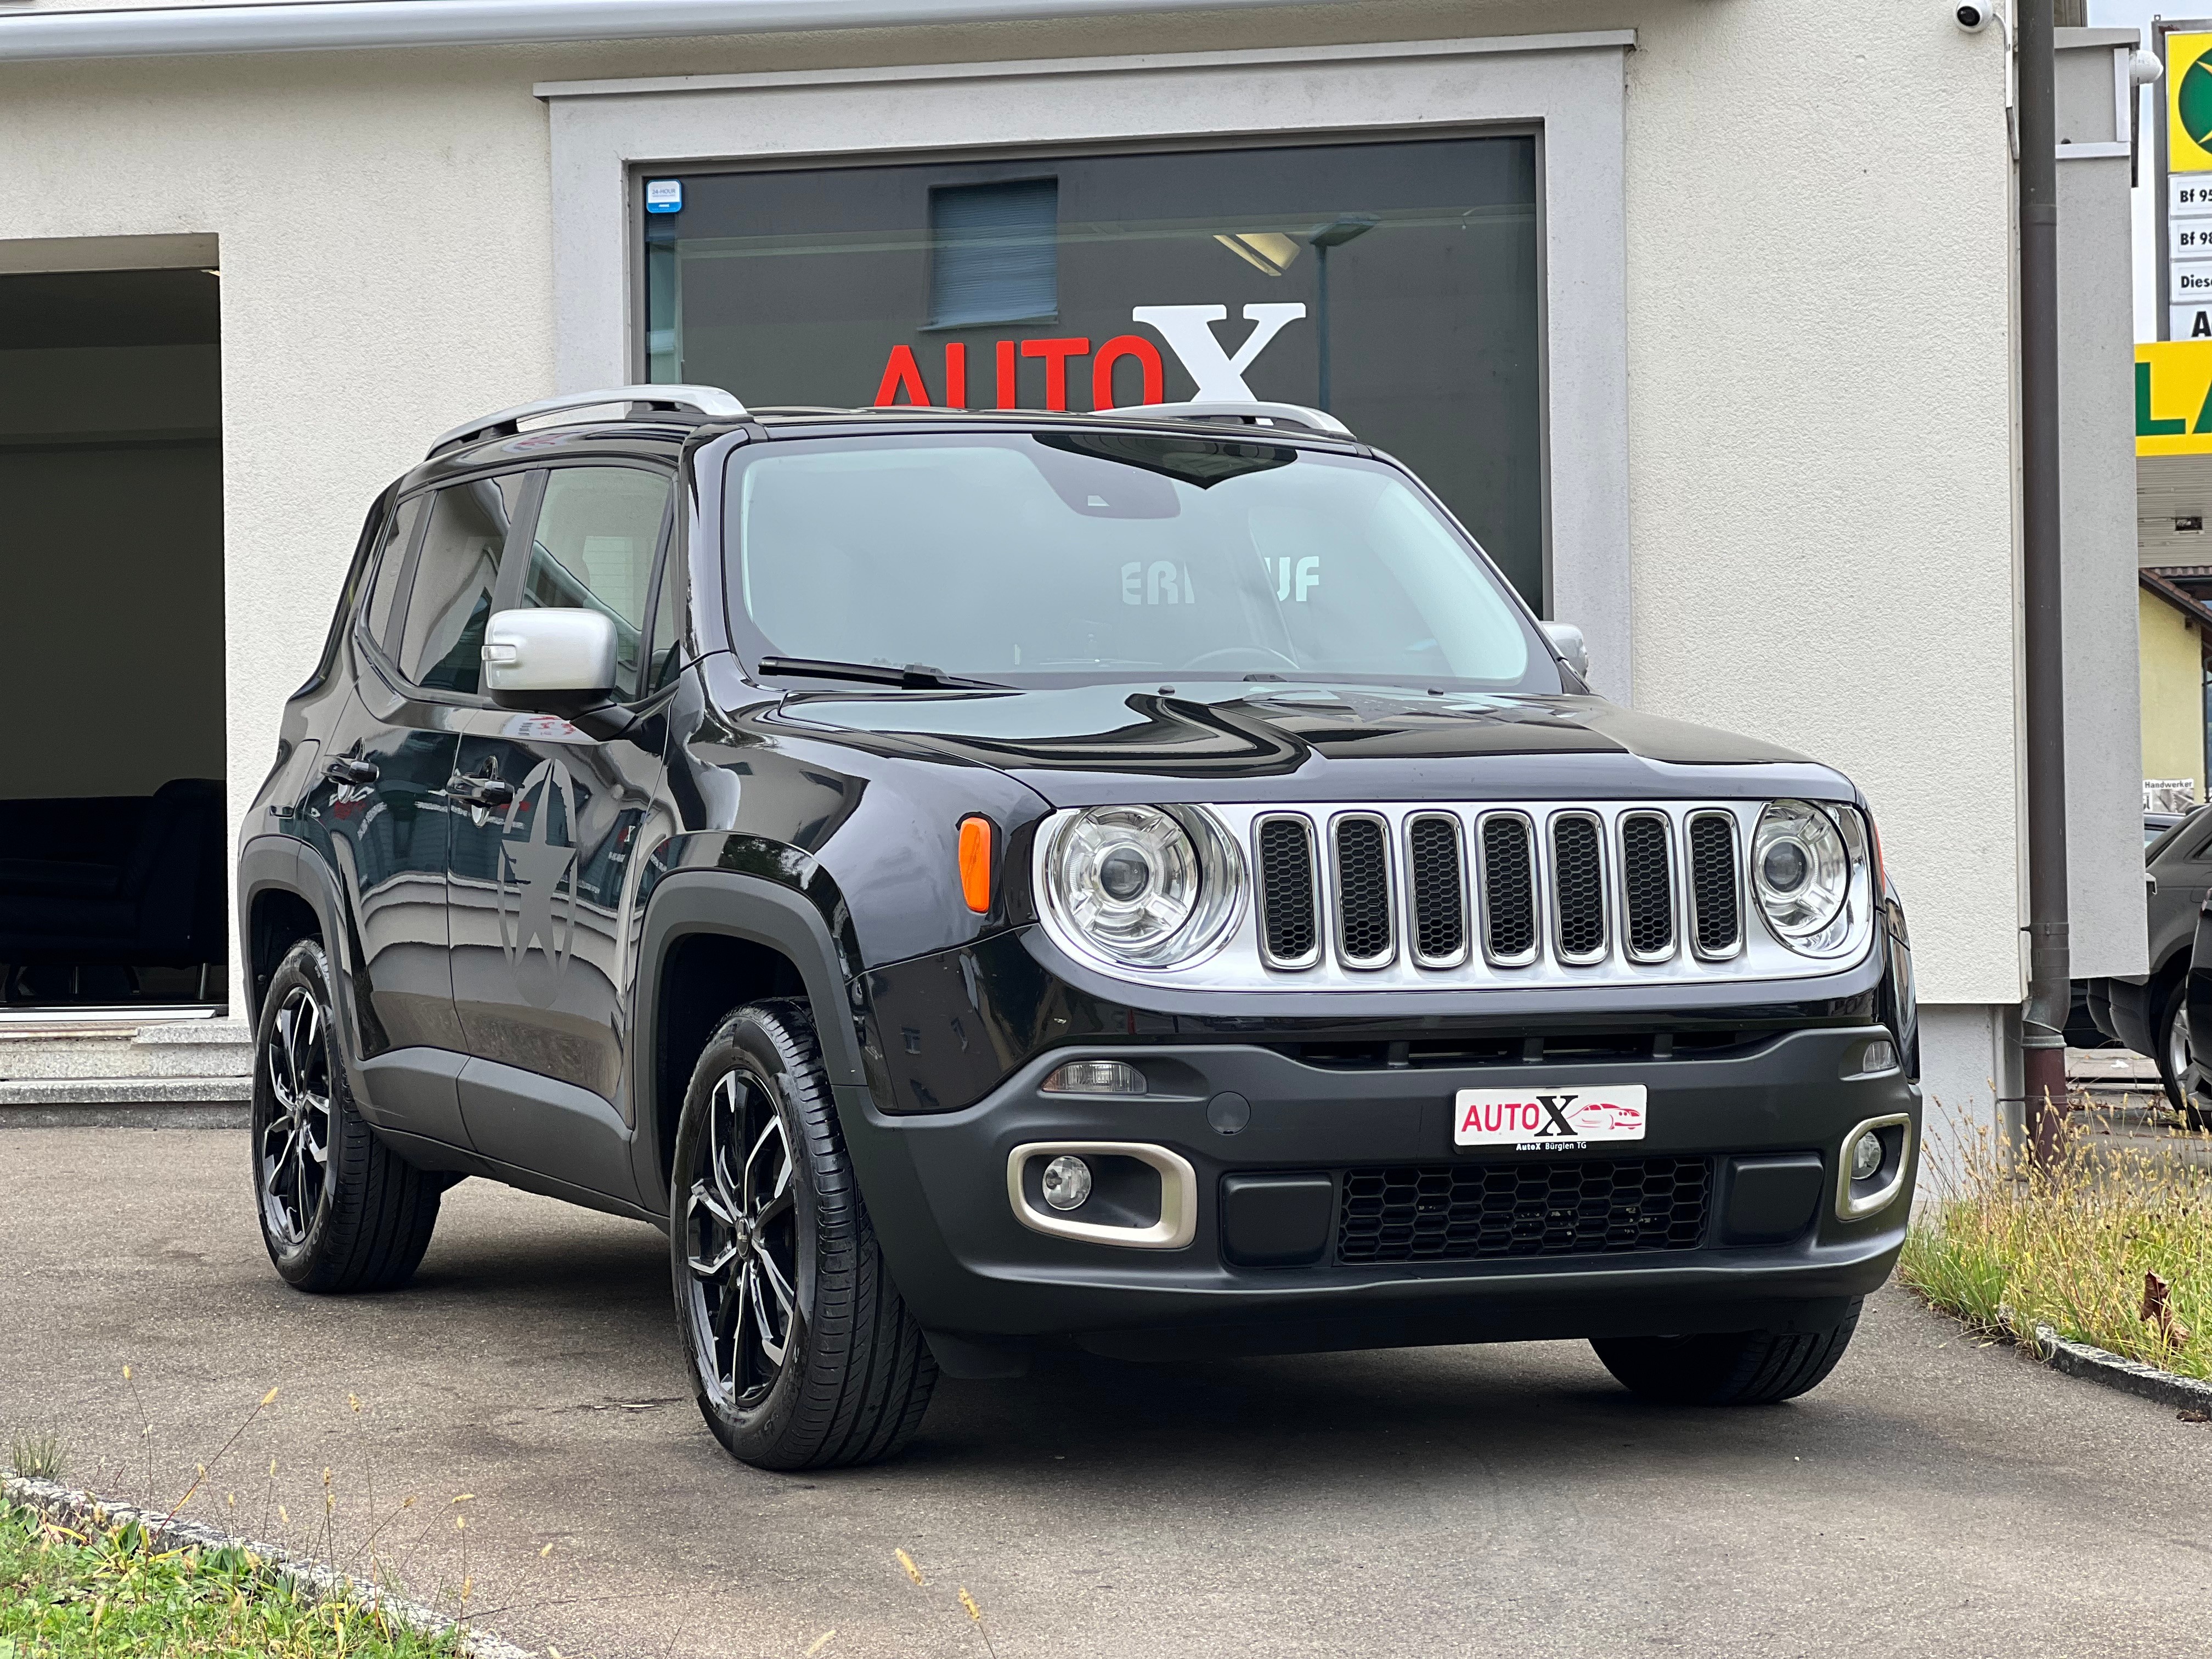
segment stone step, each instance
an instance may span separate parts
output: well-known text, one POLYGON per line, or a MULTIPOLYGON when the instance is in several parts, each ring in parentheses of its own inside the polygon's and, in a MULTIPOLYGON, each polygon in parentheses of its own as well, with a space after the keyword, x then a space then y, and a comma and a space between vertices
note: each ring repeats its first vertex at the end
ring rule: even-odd
POLYGON ((235 1075, 208 1078, 143 1076, 0 1079, 0 1108, 25 1105, 125 1105, 215 1103, 242 1103, 252 1100, 252 1077, 235 1075))
POLYGON ((20 1128, 242 1129, 249 1127, 251 1105, 240 1102, 191 1101, 112 1103, 0 1103, 0 1133, 20 1128))
POLYGON ((224 1018, 184 1022, 143 1027, 131 1040, 131 1052, 144 1057, 147 1076, 249 1077, 253 1066, 252 1032, 245 1020, 224 1018))
POLYGON ((253 1053, 250 1031, 242 1019, 205 1019, 143 1025, 128 1024, 72 1025, 58 1024, 0 1027, 0 1085, 19 1081, 101 1079, 241 1079, 251 1075, 253 1053))

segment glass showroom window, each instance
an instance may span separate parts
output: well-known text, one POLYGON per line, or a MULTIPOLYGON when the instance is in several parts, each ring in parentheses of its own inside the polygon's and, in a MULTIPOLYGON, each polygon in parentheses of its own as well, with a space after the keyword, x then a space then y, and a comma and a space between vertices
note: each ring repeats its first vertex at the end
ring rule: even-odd
POLYGON ((1325 406, 1428 479, 1531 601, 1542 602, 1540 351, 1534 140, 1504 136, 912 165, 697 173, 681 178, 680 210, 646 216, 647 358, 653 380, 726 385, 753 405, 880 404, 1085 410, 1209 395, 1245 395, 1325 406))

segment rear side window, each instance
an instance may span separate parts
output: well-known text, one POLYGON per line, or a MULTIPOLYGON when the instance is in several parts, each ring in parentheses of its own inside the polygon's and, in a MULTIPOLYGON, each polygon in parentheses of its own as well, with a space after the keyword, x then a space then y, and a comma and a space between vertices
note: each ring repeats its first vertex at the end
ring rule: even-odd
POLYGON ((368 600, 363 617, 363 633, 374 643, 388 653, 391 647, 390 629, 408 552, 416 525, 420 521, 426 498, 419 495, 402 504, 390 518, 377 556, 368 600))
POLYGON ((571 466, 551 471, 535 524, 532 545, 517 604, 523 607, 596 608, 614 620, 617 637, 617 690, 624 699, 639 696, 647 648, 643 632, 671 489, 671 478, 660 471, 617 466, 571 466))
POLYGON ((517 473, 452 485, 435 492, 410 586, 395 660, 404 676, 420 687, 475 696, 480 689, 482 647, 510 523, 519 509, 527 474, 517 473))

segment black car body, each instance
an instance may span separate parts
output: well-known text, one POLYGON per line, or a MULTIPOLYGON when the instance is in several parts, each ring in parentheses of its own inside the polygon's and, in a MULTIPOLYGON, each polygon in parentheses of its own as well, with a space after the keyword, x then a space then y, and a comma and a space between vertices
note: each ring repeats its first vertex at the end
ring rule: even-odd
MULTIPOLYGON (((1616 707, 1591 694, 1510 595, 1496 602, 1530 644, 1510 687, 1429 674, 1311 674, 1232 646, 1204 667, 1091 663, 987 680, 969 666, 783 659, 744 607, 730 515, 771 498, 738 477, 757 457, 996 445, 1031 455, 1084 534, 1140 538, 1224 471, 1338 467, 1397 502, 1419 483, 1338 430, 1169 415, 866 410, 704 414, 645 403, 629 416, 534 428, 493 416, 400 478, 371 509, 319 670, 287 706, 277 760, 244 830, 238 887, 264 1049, 255 1158, 270 1248, 294 1282, 333 1289, 404 1278, 447 1182, 481 1175, 668 1229, 678 1285, 702 1283, 690 1336, 709 1421, 739 1455, 781 1467, 881 1455, 912 1431, 931 1370, 1008 1375, 1045 1340, 1129 1358, 1590 1336, 1625 1381, 1671 1398, 1775 1398, 1818 1381, 1901 1247, 1918 1149, 1917 1046, 1906 928, 1858 791, 1838 772, 1778 748, 1616 707), (621 686, 584 700, 484 693, 466 654, 578 538, 544 522, 565 473, 615 467, 671 487, 652 576, 617 598, 621 686), (786 1419, 759 1427, 804 1337, 837 1322, 878 1260, 909 1380, 853 1408, 882 1423, 795 1441, 786 1419), (1770 927, 1748 869, 1773 802, 1807 803, 1820 847, 1851 843, 1838 946, 1803 957, 1770 927), (1209 951, 1170 967, 1131 963, 1093 948, 1060 895, 1110 878, 1159 902, 1234 887, 1209 951), (391 1246, 301 1265, 343 1191, 343 1115, 411 1194, 391 1246), (751 1006, 818 1060, 819 1094, 762 1116, 752 1096, 806 1094, 790 1058, 717 1080, 702 1068, 732 1011, 751 1006), (1582 1140, 1532 1103, 1644 1089, 1641 1139, 1582 1140), (821 1168, 754 1182, 714 1141, 716 1090, 751 1151, 811 1135, 821 1168), (1532 1103, 1518 1144, 1455 1145, 1464 1091, 1521 1093, 1532 1103), (283 967, 306 939, 327 957, 327 1014, 283 967), (772 1226, 819 1235, 741 1280, 772 1226), (481 590, 429 592, 431 544, 481 590), (1122 837, 1094 868, 1064 849, 1092 833, 1122 837), (441 605, 453 646, 404 618, 441 605), (1152 504, 1109 507, 1105 477, 1152 504)), ((1127 562, 1121 603, 1218 586, 1127 562)), ((968 596, 982 612, 1023 605, 1020 574, 968 596)), ((1453 556, 1508 593, 1454 526, 1453 556)), ((834 602, 799 612, 823 639, 841 626, 834 602)), ((825 527, 810 560, 861 558, 825 527)))
MULTIPOLYGON (((2079 983, 2076 998, 2097 1034, 2156 1060, 2170 1103, 2193 1115, 2197 1109, 2184 1083, 2191 1045, 2188 978, 2200 907, 2212 884, 2212 808, 2200 807, 2185 815, 2145 813, 2145 902, 2148 971, 2141 976, 2094 978, 2079 983)), ((2098 1047, 2069 1022, 2069 1041, 2076 1046, 2098 1047)))

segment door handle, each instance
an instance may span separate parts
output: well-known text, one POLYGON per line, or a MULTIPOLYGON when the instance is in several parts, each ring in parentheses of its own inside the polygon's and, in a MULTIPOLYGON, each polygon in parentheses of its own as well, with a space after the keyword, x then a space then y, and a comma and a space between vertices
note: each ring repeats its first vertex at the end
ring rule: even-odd
POLYGON ((514 785, 495 776, 469 775, 456 773, 449 778, 446 789, 448 797, 470 805, 490 807, 505 805, 513 800, 514 793, 514 785))
POLYGON ((330 780, 346 787, 362 787, 374 783, 380 776, 380 769, 374 763, 356 759, 340 757, 332 759, 324 769, 324 775, 330 780))

